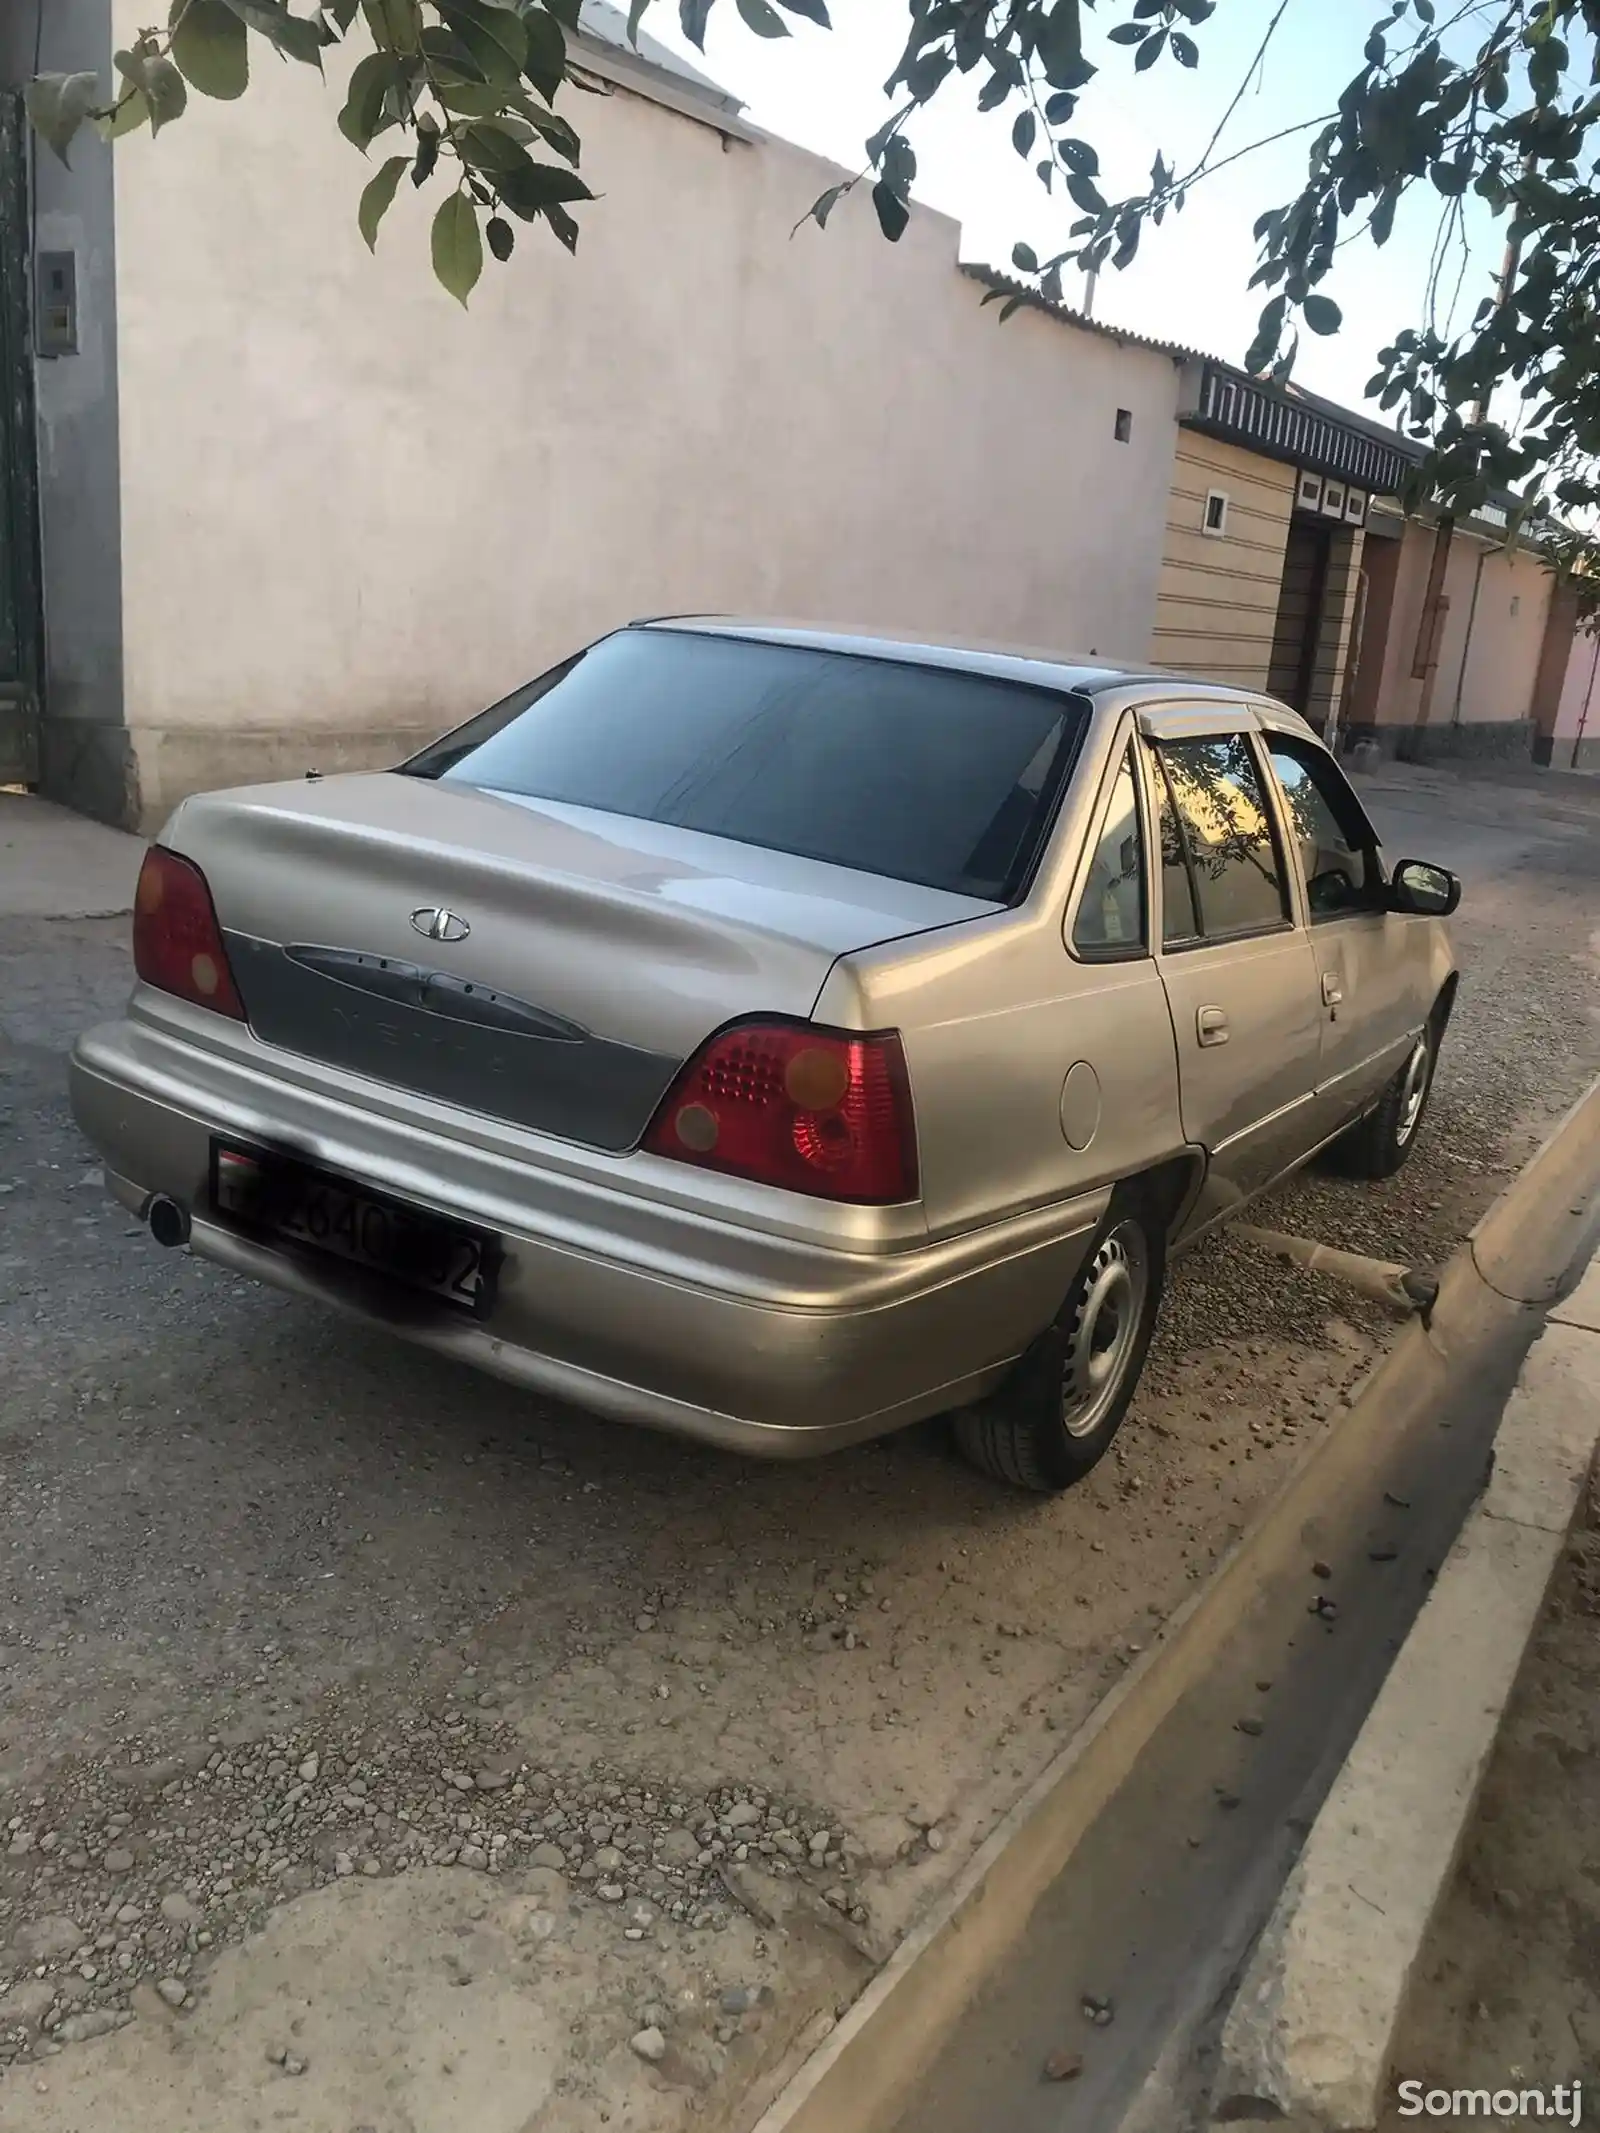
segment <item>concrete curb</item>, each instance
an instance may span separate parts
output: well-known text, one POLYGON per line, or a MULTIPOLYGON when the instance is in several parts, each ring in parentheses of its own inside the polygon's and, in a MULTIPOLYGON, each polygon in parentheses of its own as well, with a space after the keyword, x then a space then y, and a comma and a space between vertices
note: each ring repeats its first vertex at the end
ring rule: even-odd
POLYGON ((1399 2019, 1437 1907, 1448 1887, 1500 1726, 1600 1442, 1600 1264, 1597 1259, 1572 1299, 1556 1307, 1524 1365, 1496 1435, 1493 1477, 1453 1547, 1318 1818, 1246 1971, 1223 2027, 1212 2122, 1268 2118, 1320 2133, 1372 2128, 1385 2106, 1390 2055, 1399 2019))
POLYGON ((992 1832, 841 2020, 785 2083, 751 2133, 882 2133, 895 2122, 943 2037, 1021 1935, 1032 1911, 1153 1736, 1236 1631, 1269 1581, 1303 1553, 1305 1530, 1333 1501, 1364 1489, 1375 1452, 1399 1430, 1404 1414, 1439 1407, 1498 1344, 1526 1338, 1521 1329, 1553 1297, 1591 1232, 1600 1180, 1600 1084, 1598 1079, 1558 1124, 1537 1154, 1496 1200, 1445 1270, 1430 1332, 1410 1322, 1338 1424, 1308 1454, 1205 1586, 1165 1624, 1152 1644, 992 1832))

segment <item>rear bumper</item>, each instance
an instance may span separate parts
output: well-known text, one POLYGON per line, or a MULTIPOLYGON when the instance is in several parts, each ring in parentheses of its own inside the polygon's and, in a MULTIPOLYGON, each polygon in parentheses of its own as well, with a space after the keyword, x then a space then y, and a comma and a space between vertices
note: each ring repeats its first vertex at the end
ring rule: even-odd
POLYGON ((160 1192, 192 1214, 190 1249, 233 1270, 332 1306, 506 1380, 606 1416, 773 1458, 803 1456, 880 1434, 969 1400, 990 1386, 1055 1315, 1108 1200, 1106 1190, 955 1238, 885 1251, 847 1251, 674 1207, 614 1184, 541 1165, 532 1144, 516 1156, 430 1131, 425 1109, 408 1118, 273 1075, 267 1047, 258 1062, 209 1052, 133 1020, 92 1030, 75 1047, 70 1072, 72 1103, 82 1129, 104 1158, 113 1192, 137 1214, 160 1192), (209 1204, 210 1139, 218 1133, 265 1144, 502 1237, 506 1252, 493 1316, 479 1323, 317 1256, 285 1252, 229 1227, 209 1204))

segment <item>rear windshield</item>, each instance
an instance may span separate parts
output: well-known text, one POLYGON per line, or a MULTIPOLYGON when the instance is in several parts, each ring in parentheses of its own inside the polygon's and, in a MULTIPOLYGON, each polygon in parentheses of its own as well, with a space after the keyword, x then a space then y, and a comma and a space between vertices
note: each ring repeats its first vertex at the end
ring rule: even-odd
POLYGON ((986 900, 1007 902, 1020 892, 1042 844, 1084 729, 1083 700, 1042 688, 911 662, 653 627, 618 632, 485 712, 405 765, 408 773, 664 823, 986 900))

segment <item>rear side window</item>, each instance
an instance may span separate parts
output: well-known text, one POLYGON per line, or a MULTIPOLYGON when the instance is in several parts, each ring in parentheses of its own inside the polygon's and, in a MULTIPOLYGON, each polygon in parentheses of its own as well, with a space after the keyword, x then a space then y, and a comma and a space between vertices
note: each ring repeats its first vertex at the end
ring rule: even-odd
POLYGON ((1084 731, 1087 705, 1071 695, 950 669, 786 644, 654 628, 618 632, 473 721, 405 766, 408 772, 677 826, 986 900, 1008 902, 1020 892, 1045 838, 1084 731))
POLYGON ((1133 760, 1131 749, 1124 754, 1097 837, 1072 936, 1075 950, 1088 959, 1107 960, 1143 955, 1146 943, 1143 842, 1133 760))
POLYGON ((1156 751, 1174 808, 1190 885, 1190 897, 1179 901, 1176 915, 1183 930, 1174 934, 1170 905, 1164 930, 1168 942, 1200 934, 1209 940, 1262 930, 1282 924, 1290 917, 1283 872, 1263 784, 1247 739, 1242 733, 1167 743, 1156 751))

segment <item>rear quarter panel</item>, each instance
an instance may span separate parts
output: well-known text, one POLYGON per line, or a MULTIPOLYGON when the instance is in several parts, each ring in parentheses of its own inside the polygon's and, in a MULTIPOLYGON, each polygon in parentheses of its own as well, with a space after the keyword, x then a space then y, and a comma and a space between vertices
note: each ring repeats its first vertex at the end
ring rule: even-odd
POLYGON ((924 1204, 930 1235, 952 1234, 1115 1183, 1182 1150, 1176 1050, 1166 995, 1152 957, 1117 963, 1079 963, 1067 949, 1064 924, 1084 868, 1084 848, 1129 726, 1116 708, 1097 711, 1048 853, 1025 904, 933 933, 843 957, 832 969, 814 1010, 817 1020, 837 1026, 899 1029, 904 1042, 916 1111, 924 1204), (1079 1141, 1087 1118, 1094 1130, 1084 1146, 1069 1142, 1063 1118, 1063 1085, 1077 1066, 1067 1120, 1079 1141))

